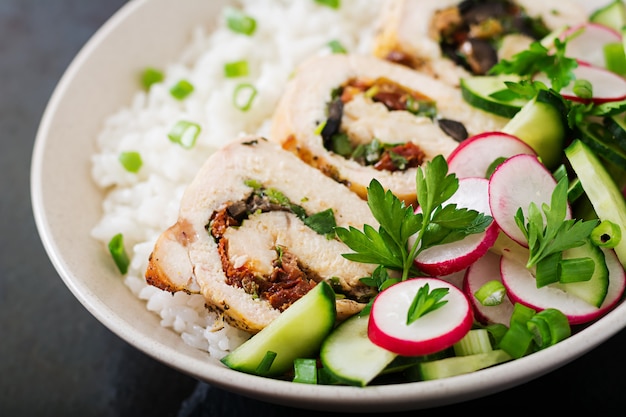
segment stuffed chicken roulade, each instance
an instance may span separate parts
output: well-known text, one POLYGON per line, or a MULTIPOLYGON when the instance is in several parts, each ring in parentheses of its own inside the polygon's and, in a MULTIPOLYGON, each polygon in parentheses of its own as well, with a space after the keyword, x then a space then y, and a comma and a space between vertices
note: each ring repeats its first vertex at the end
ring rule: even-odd
POLYGON ((346 296, 337 300, 338 318, 356 313, 374 294, 374 289, 361 283, 359 279, 370 275, 376 266, 348 261, 341 255, 352 251, 334 236, 333 226, 362 228, 363 224, 378 225, 365 202, 346 188, 304 163, 293 154, 284 150, 277 144, 258 137, 249 137, 228 145, 211 156, 186 190, 181 202, 178 221, 158 238, 149 260, 146 276, 147 283, 171 292, 180 291, 203 294, 207 307, 223 315, 225 321, 236 327, 254 333, 259 331, 321 280, 327 280, 337 292, 346 296))
POLYGON ((416 201, 415 178, 417 167, 439 154, 446 156, 466 137, 480 132, 502 129, 507 120, 487 113, 468 105, 461 96, 459 90, 406 67, 373 57, 358 55, 336 54, 312 58, 301 65, 289 82, 272 120, 271 139, 280 142, 284 148, 292 151, 306 162, 365 198, 367 193, 366 189, 373 177, 404 201, 412 205, 416 201))
POLYGON ((472 75, 483 75, 502 58, 509 58, 516 53, 526 49, 533 40, 539 40, 554 30, 585 22, 587 18, 586 11, 579 2, 568 0, 436 0, 389 0, 382 11, 374 46, 374 56, 393 61, 430 74, 453 86, 458 86, 460 78, 472 75))

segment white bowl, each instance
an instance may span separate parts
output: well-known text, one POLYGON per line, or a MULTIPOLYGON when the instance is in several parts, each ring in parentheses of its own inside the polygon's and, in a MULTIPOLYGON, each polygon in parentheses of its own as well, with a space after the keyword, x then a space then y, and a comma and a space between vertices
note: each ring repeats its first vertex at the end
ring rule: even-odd
POLYGON ((37 227, 48 254, 61 277, 80 302, 102 323, 127 342, 154 358, 180 371, 218 387, 261 400, 303 408, 339 411, 384 412, 424 408, 464 401, 507 389, 543 375, 577 358, 606 340, 626 326, 626 305, 622 304, 595 324, 555 346, 524 358, 475 373, 434 381, 361 388, 297 384, 258 377, 230 370, 204 352, 185 344, 177 333, 161 326, 158 317, 146 309, 145 303, 134 296, 125 285, 102 249, 102 245, 89 235, 101 215, 102 191, 95 186, 90 175, 90 157, 95 151, 95 138, 106 117, 130 101, 136 89, 136 81, 132 75, 149 65, 165 64, 175 59, 188 38, 190 28, 209 21, 226 1, 168 0, 134 0, 128 3, 105 24, 82 49, 60 81, 44 114, 36 140, 32 162, 32 200, 37 227))

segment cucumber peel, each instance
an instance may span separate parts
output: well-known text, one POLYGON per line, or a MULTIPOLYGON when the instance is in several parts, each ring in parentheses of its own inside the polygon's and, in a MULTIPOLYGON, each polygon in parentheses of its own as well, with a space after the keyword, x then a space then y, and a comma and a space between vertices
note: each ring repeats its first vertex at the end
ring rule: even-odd
POLYGON ((492 95, 507 90, 506 81, 511 81, 515 82, 519 81, 519 77, 508 75, 503 75, 491 76, 487 75, 485 76, 474 76, 461 79, 460 84, 461 93, 465 101, 472 106, 493 114, 508 118, 512 118, 529 100, 522 98, 515 98, 511 100, 501 100, 492 95))
POLYGON ((567 123, 564 117, 565 111, 562 99, 555 93, 548 90, 540 90, 536 96, 522 107, 520 111, 505 125, 502 131, 517 137, 532 147, 545 165, 550 169, 556 168, 562 160, 562 151, 565 140, 567 123))
MULTIPOLYGON (((600 221, 608 220, 619 226, 623 234, 626 233, 626 202, 621 191, 601 161, 587 145, 576 138, 565 150, 565 154, 581 183, 594 210, 600 221)), ((626 239, 621 239, 614 250, 622 266, 626 267, 626 239)))
POLYGON ((334 291, 327 282, 322 281, 283 312, 267 326, 223 358, 221 362, 230 368, 247 373, 264 376, 274 376, 281 375, 291 370, 295 359, 300 358, 314 357, 317 353, 322 342, 334 327, 336 316, 336 303, 334 291), (259 366, 267 352, 274 352, 276 355, 269 369, 260 369, 259 366))
POLYGON ((320 358, 324 368, 340 381, 346 384, 364 387, 385 369, 398 355, 376 345, 368 339, 368 326, 369 316, 356 315, 347 319, 338 326, 333 331, 323 342, 320 353, 320 358))

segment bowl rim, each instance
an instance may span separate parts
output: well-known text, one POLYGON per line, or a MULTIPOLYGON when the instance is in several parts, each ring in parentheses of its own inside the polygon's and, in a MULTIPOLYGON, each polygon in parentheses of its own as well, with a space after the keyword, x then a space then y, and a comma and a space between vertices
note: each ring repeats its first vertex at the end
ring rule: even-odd
POLYGON ((36 135, 31 162, 31 203, 37 230, 45 250, 55 269, 74 296, 94 317, 115 334, 145 354, 181 372, 208 383, 239 394, 264 401, 296 407, 329 411, 370 412, 418 409, 452 404, 500 392, 539 377, 583 355, 611 337, 626 326, 626 303, 622 303, 606 315, 578 333, 554 346, 520 359, 469 374, 452 377, 441 380, 364 387, 309 385, 296 384, 289 381, 270 379, 242 373, 203 359, 200 355, 191 357, 170 344, 145 335, 139 338, 135 329, 82 282, 60 251, 59 238, 51 228, 48 201, 44 192, 44 161, 49 146, 48 137, 60 102, 66 94, 75 76, 98 51, 109 35, 131 16, 139 14, 158 3, 154 0, 135 0, 126 3, 100 27, 81 49, 69 65, 55 88, 45 109, 36 135))

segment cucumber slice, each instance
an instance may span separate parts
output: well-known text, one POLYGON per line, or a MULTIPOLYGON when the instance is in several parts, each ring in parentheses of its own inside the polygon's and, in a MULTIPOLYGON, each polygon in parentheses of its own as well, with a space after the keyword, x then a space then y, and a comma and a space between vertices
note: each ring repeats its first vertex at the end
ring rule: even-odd
POLYGON ((610 116, 603 119, 603 124, 608 131, 612 134, 620 148, 626 150, 626 122, 625 113, 610 116))
POLYGON ((611 134, 610 130, 606 128, 601 124, 592 122, 580 126, 580 140, 583 142, 598 155, 622 168, 622 169, 626 170, 626 149, 622 148, 616 138, 611 134))
POLYGON ((589 241, 580 247, 569 249, 563 252, 563 259, 579 258, 590 257, 594 262, 595 266, 593 275, 588 281, 574 282, 565 284, 561 283, 551 284, 572 295, 574 295, 594 306, 599 307, 602 305, 608 291, 609 281, 609 273, 602 250, 589 241))
MULTIPOLYGON (((626 204, 623 194, 601 161, 587 145, 580 140, 576 139, 565 150, 565 154, 582 185, 584 190, 598 217, 601 221, 608 220, 619 226, 623 235, 626 235, 626 204)), ((614 249, 621 264, 626 268, 626 239, 622 239, 614 249)))
POLYGON ((265 376, 273 376, 282 375, 293 368, 293 361, 297 358, 312 357, 316 355, 323 340, 331 331, 335 323, 336 315, 335 293, 327 282, 322 281, 301 298, 295 302, 268 325, 221 360, 229 368, 248 373, 265 376), (259 365, 265 356, 267 352, 275 352, 276 356, 268 370, 258 370, 259 365))
POLYGON ((508 361, 514 358, 500 348, 492 351, 464 356, 458 356, 432 361, 421 362, 419 365, 420 372, 422 380, 430 380, 439 379, 469 373, 508 361))
POLYGON ((589 21, 593 23, 598 23, 621 32, 622 27, 626 24, 626 8, 622 1, 623 0, 613 0, 612 2, 594 11, 589 17, 589 21))
POLYGON ((474 76, 461 79, 460 86, 463 97, 468 104, 491 113, 508 118, 511 118, 529 101, 522 98, 515 98, 511 100, 503 100, 492 97, 492 94, 502 91, 508 91, 504 81, 519 81, 518 77, 508 75, 504 76, 474 76))
POLYGON ((540 90, 537 96, 524 105, 520 111, 505 125, 502 131, 518 137, 532 147, 545 165, 550 169, 556 168, 562 160, 562 151, 565 140, 567 123, 564 116, 565 110, 563 101, 557 94, 549 90, 540 90))
POLYGON ((369 340, 367 333, 369 317, 356 315, 349 318, 339 325, 323 342, 320 353, 320 358, 325 369, 342 382, 350 385, 365 386, 385 369, 394 359, 397 355, 378 346, 369 340))

